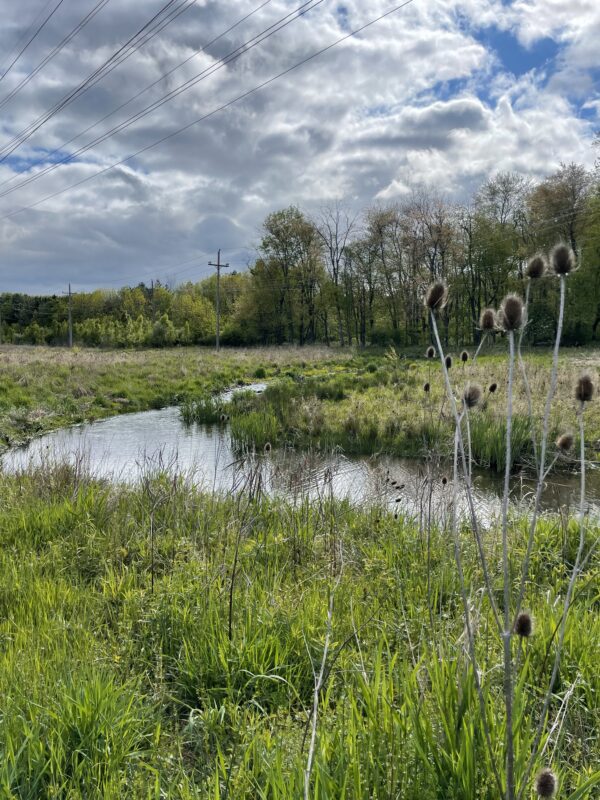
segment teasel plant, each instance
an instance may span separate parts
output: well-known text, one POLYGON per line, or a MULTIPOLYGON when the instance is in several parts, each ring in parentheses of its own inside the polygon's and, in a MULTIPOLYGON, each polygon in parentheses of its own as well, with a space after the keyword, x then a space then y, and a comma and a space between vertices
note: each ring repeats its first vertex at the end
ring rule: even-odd
MULTIPOLYGON (((530 423, 534 458, 534 462, 537 470, 538 461, 537 444, 537 437, 534 422, 533 407, 530 387, 526 368, 522 355, 522 344, 525 331, 525 326, 524 324, 519 333, 517 348, 517 355, 519 367, 525 391, 528 409, 528 415, 530 423)), ((548 267, 545 255, 538 253, 529 260, 525 272, 526 281, 525 288, 525 315, 526 321, 529 311, 531 288, 532 283, 541 279, 546 275, 548 267)))
POLYGON ((451 514, 451 527, 455 561, 457 569, 463 609, 468 653, 471 664, 480 709, 483 731, 494 780, 500 794, 504 794, 502 778, 496 762, 495 753, 491 735, 486 701, 484 696, 475 647, 475 636, 470 604, 463 569, 461 544, 458 531, 459 455, 465 480, 465 488, 471 523, 484 578, 485 588, 496 624, 500 630, 501 625, 496 601, 494 595, 476 511, 470 480, 464 441, 462 434, 462 419, 464 412, 464 404, 460 414, 450 380, 448 358, 444 353, 436 319, 436 313, 443 309, 447 302, 448 290, 444 282, 436 282, 430 286, 425 298, 425 305, 427 309, 440 360, 446 391, 455 425, 451 514))
POLYGON ((513 727, 513 671, 511 638, 514 627, 511 616, 510 573, 508 538, 508 508, 510 492, 510 475, 512 464, 511 448, 512 444, 513 394, 515 355, 515 333, 521 331, 525 323, 525 309, 521 298, 511 293, 504 299, 498 315, 499 326, 505 331, 508 339, 509 348, 506 423, 506 449, 504 482, 502 504, 502 560, 504 628, 502 633, 503 651, 503 672, 506 725, 506 800, 513 800, 515 793, 514 744, 513 727))
MULTIPOLYGON (((516 362, 521 367, 520 344, 527 317, 528 295, 525 302, 516 295, 507 295, 496 315, 486 320, 488 331, 502 329, 508 341, 508 368, 506 422, 506 457, 501 517, 502 547, 501 564, 503 605, 501 617, 491 585, 487 559, 474 506, 472 488, 469 426, 463 436, 462 425, 477 393, 471 394, 471 387, 465 388, 459 409, 450 380, 435 315, 447 303, 447 289, 444 284, 433 284, 425 299, 433 335, 436 342, 446 389, 455 423, 453 473, 452 536, 465 622, 469 654, 480 704, 483 731, 499 795, 505 800, 522 800, 531 785, 533 771, 544 754, 544 737, 564 643, 566 619, 577 579, 592 551, 584 557, 585 537, 585 458, 584 411, 594 394, 594 384, 590 375, 582 375, 575 386, 579 431, 581 478, 579 521, 579 544, 563 603, 563 612, 557 628, 557 643, 549 687, 544 697, 530 747, 515 754, 516 735, 513 720, 515 713, 515 687, 521 666, 520 656, 523 645, 533 631, 531 616, 522 610, 543 486, 548 475, 558 459, 570 453, 575 439, 568 431, 557 438, 554 457, 549 458, 549 419, 558 379, 558 358, 564 318, 566 278, 575 268, 575 258, 570 248, 560 244, 551 255, 552 270, 560 282, 559 314, 549 385, 543 414, 539 456, 536 460, 537 482, 531 514, 525 556, 521 564, 518 588, 513 598, 510 564, 509 509, 513 410, 516 362), (486 593, 502 645, 502 688, 505 718, 504 733, 504 756, 501 769, 496 762, 477 659, 474 624, 463 569, 457 515, 459 485, 463 480, 486 593), (513 654, 513 636, 520 642, 516 659, 513 654)), ((540 277, 541 266, 536 261, 533 280, 540 277)))
MULTIPOLYGON (((558 630, 558 634, 553 666, 548 688, 545 695, 542 708, 522 783, 516 798, 522 800, 530 777, 540 752, 540 747, 560 667, 565 635, 567 618, 571 604, 576 581, 582 570, 586 561, 590 557, 597 542, 590 547, 588 554, 584 557, 585 542, 586 488, 586 468, 584 414, 586 408, 593 398, 595 391, 594 381, 588 373, 584 373, 577 379, 574 389, 579 431, 580 491, 578 523, 579 533, 578 546, 564 599, 558 630)), ((556 445, 571 448, 574 439, 569 433, 560 437, 556 445)), ((538 790, 538 795, 551 797, 553 793, 544 794, 538 790)), ((540 774, 552 772, 546 767, 540 774)), ((535 785, 539 784, 539 776, 535 785)))
POLYGON ((541 495, 546 478, 556 462, 559 454, 556 455, 549 465, 546 464, 549 434, 550 412, 556 391, 558 378, 558 360, 563 327, 567 276, 576 268, 576 260, 573 251, 566 244, 559 244, 553 250, 551 256, 551 264, 553 273, 559 278, 560 284, 558 321, 553 353, 550 383, 546 398, 542 422, 542 429, 540 442, 539 457, 536 461, 537 481, 530 523, 525 556, 522 566, 519 588, 515 612, 515 619, 521 609, 525 592, 541 499, 541 495))
POLYGON ((481 336, 479 344, 473 358, 472 362, 473 366, 476 362, 479 354, 488 336, 496 332, 496 317, 495 310, 491 308, 485 308, 481 313, 478 326, 481 336))

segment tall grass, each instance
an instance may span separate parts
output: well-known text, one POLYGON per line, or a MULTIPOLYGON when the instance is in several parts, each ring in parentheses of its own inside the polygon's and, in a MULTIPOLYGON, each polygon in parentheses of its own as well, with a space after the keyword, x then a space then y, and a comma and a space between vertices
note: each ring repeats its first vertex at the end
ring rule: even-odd
MULTIPOLYGON (((49 471, 0 477, 0 686, 3 700, 0 721, 0 795, 21 798, 265 798, 293 800, 303 796, 315 678, 323 657, 329 601, 326 588, 336 579, 329 648, 318 698, 318 720, 309 796, 361 800, 392 797, 425 800, 497 797, 481 727, 481 713, 466 641, 451 539, 447 530, 431 525, 428 558, 419 525, 400 521, 377 505, 362 510, 325 499, 292 506, 256 495, 221 498, 201 493, 177 475, 148 475, 151 486, 118 487, 92 481, 79 471, 49 471), (148 496, 161 499, 153 504, 154 550, 149 539, 148 496), (230 621, 229 596, 233 571, 237 574, 230 621)), ((541 741, 560 766, 561 793, 570 798, 589 781, 600 756, 597 696, 600 689, 595 653, 600 630, 596 606, 600 564, 596 556, 585 562, 565 627, 565 649, 553 708, 563 708, 560 727, 541 741)), ((560 518, 541 518, 537 527, 525 600, 535 619, 535 635, 525 642, 517 664, 515 732, 525 753, 536 723, 539 689, 551 676, 560 602, 569 584, 577 521, 564 525, 560 518)), ((476 650, 494 755, 502 752, 504 736, 499 642, 479 635, 476 650)), ((485 630, 490 610, 478 600, 482 571, 466 527, 462 531, 464 578, 478 629, 485 630)), ((525 518, 513 530, 516 560, 526 550, 528 530, 525 518)), ((593 800, 595 787, 583 788, 578 800, 593 800)), ((597 527, 586 528, 586 545, 598 538, 597 527)), ((491 561, 495 550, 494 535, 485 539, 491 561)))

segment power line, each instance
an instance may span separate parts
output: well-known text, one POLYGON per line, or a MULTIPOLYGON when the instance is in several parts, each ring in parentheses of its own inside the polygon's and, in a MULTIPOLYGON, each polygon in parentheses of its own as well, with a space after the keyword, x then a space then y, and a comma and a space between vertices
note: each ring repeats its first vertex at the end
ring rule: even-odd
POLYGON ((58 2, 37 28, 6 69, 0 77, 0 82, 3 80, 30 45, 41 32, 45 26, 58 10, 64 1, 65 0, 58 0, 58 2))
MULTIPOLYGON (((324 2, 324 0, 307 0, 303 4, 245 42, 225 56, 216 63, 211 65, 141 110, 72 153, 49 165, 40 171, 31 175, 12 187, 0 193, 0 198, 36 181, 85 153, 144 118, 165 104, 214 74, 218 71, 247 53, 298 19, 324 2)), ((81 136, 84 131, 71 139, 71 141, 81 136)), ((89 130, 100 123, 96 123, 85 130, 89 130)), ((58 151, 66 145, 62 144, 58 151)))
POLYGON ((49 110, 45 112, 4 146, 0 150, 2 154, 1 163, 54 116, 76 99, 81 96, 123 62, 136 52, 175 19, 194 5, 197 0, 184 0, 173 10, 164 16, 177 0, 169 0, 156 14, 89 76, 73 90, 66 95, 49 110))
POLYGON ((9 92, 0 102, 0 109, 18 94, 56 55, 79 33, 110 0, 100 0, 96 5, 78 24, 70 33, 61 40, 29 74, 22 79, 20 83, 9 92))
POLYGON ((2 220, 15 216, 50 200, 122 165, 142 154, 149 151, 221 112, 272 84, 344 42, 369 28, 378 22, 411 4, 415 0, 404 0, 406 1, 392 8, 354 30, 335 40, 328 45, 314 52, 282 71, 198 118, 138 150, 134 153, 70 185, 48 195, 27 206, 15 210, 0 218, 2 220))
MULTIPOLYGON (((181 62, 166 72, 162 74, 154 81, 136 93, 127 100, 70 139, 63 143, 58 147, 46 154, 45 160, 49 160, 52 156, 64 151, 64 148, 83 135, 133 102, 145 93, 160 83, 180 68, 196 57, 254 15, 264 7, 273 1, 271 0, 265 0, 261 4, 204 45, 181 62)), ((1 187, 15 180, 18 175, 15 175, 0 183, 1 187)), ((19 188, 23 183, 12 188, 19 188)), ((102 2, 107 2, 110 0, 102 0, 102 2)), ((36 173, 37 176, 43 173, 36 173)))
POLYGON ((9 61, 13 54, 20 47, 22 42, 26 39, 46 10, 51 4, 52 0, 47 0, 43 6, 34 17, 31 23, 25 31, 21 35, 14 46, 6 53, 0 64, 0 70, 3 70, 5 64, 9 61))

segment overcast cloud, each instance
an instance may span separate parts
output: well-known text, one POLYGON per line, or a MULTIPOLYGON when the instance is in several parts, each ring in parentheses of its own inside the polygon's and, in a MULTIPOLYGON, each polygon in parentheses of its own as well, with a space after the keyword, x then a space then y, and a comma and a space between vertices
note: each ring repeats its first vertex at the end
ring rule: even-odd
MULTIPOLYGON (((418 0, 272 84, 113 169, 92 176, 214 110, 391 8, 395 0, 324 0, 304 16, 134 124, 65 164, 0 198, 0 291, 59 292, 70 281, 77 290, 162 278, 177 281, 204 277, 219 246, 232 265, 244 269, 258 240, 260 224, 269 211, 295 203, 310 211, 333 199, 344 198, 358 210, 372 202, 399 199, 416 183, 432 184, 452 197, 464 197, 485 177, 498 170, 517 169, 538 179, 566 160, 594 165, 593 140, 600 123, 600 3, 596 0, 529 0, 508 4, 495 0, 418 0)), ((220 59, 301 5, 301 0, 270 0, 256 14, 202 52, 201 48, 259 5, 261 0, 198 0, 192 7, 79 99, 64 108, 0 164, 0 195, 86 144, 205 70, 213 71, 220 59), (79 134, 153 82, 157 85, 75 140, 79 134), (162 77, 187 58, 187 64, 162 77)), ((110 0, 87 26, 0 110, 0 149, 84 80, 164 5, 165 0, 110 0)), ((0 83, 0 103, 96 5, 97 0, 63 0, 59 10, 0 83)), ((0 0, 0 76, 15 55, 13 49, 43 8, 47 14, 58 0, 0 0)))

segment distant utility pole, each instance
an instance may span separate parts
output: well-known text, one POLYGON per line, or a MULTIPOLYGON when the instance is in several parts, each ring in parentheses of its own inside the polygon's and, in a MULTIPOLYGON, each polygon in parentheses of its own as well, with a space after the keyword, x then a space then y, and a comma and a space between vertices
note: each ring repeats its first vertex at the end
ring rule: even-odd
POLYGON ((72 313, 72 298, 71 285, 69 282, 68 289, 68 344, 69 348, 73 348, 73 336, 72 313))
POLYGON ((217 258, 217 263, 209 262, 209 266, 216 267, 217 271, 216 294, 216 350, 220 351, 220 272, 222 268, 229 268, 229 263, 221 264, 221 251, 219 248, 217 258))

